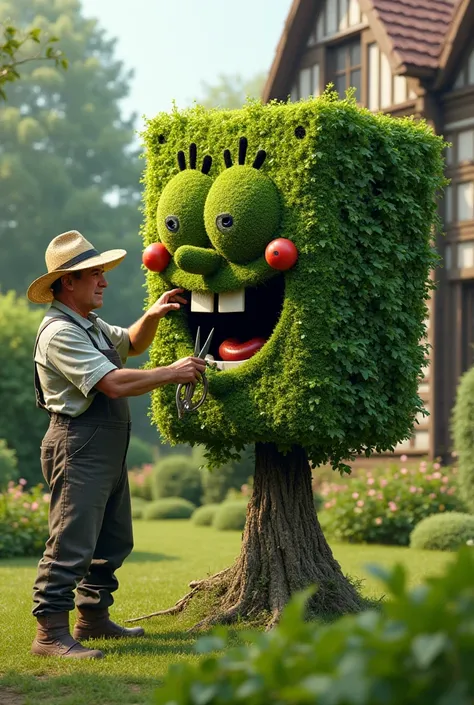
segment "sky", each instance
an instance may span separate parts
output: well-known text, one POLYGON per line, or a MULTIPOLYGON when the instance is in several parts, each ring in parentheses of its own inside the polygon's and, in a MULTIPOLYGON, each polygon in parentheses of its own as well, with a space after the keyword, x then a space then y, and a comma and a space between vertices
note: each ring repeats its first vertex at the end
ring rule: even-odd
POLYGON ((122 105, 125 115, 135 112, 140 116, 152 117, 158 112, 170 110, 173 98, 181 108, 190 104, 202 93, 201 82, 216 83, 220 74, 239 74, 245 78, 251 78, 259 72, 269 70, 292 0, 240 0, 233 2, 226 0, 82 0, 84 15, 97 18, 109 37, 117 37, 116 56, 136 72, 131 84, 131 94, 122 105))

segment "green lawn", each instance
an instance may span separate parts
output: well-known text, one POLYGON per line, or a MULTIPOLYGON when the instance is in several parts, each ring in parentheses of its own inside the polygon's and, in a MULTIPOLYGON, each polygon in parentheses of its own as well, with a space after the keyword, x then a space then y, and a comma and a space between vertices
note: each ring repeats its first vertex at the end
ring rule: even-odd
MULTIPOLYGON (((31 586, 35 575, 36 561, 31 559, 0 561, 0 705, 131 705, 149 702, 151 693, 172 663, 196 658, 192 652, 195 635, 186 634, 186 628, 194 624, 191 616, 154 618, 142 623, 147 632, 146 638, 128 642, 93 642, 106 651, 107 659, 87 662, 33 657, 28 652, 34 635, 35 623, 31 615, 31 586)), ((170 606, 187 591, 187 582, 214 572, 230 564, 238 552, 240 540, 239 532, 218 532, 208 527, 194 527, 189 521, 158 521, 154 522, 137 522, 135 526, 135 551, 118 574, 121 583, 112 616, 119 621, 170 606)), ((441 570, 449 558, 448 554, 398 548, 336 545, 333 549, 345 572, 357 578, 366 578, 362 588, 367 596, 376 597, 382 594, 376 581, 365 575, 364 564, 371 562, 390 565, 398 561, 406 565, 413 585, 425 577, 441 570)))

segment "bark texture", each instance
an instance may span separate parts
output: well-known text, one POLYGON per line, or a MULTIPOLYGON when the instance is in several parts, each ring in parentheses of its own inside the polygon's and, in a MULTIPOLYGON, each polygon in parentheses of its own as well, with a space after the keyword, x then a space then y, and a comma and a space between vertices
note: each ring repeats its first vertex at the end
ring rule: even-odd
POLYGON ((203 590, 213 590, 218 598, 218 609, 197 624, 195 628, 205 627, 218 623, 228 623, 238 619, 259 619, 265 614, 268 628, 277 622, 283 608, 294 593, 313 585, 317 588, 309 606, 310 613, 336 615, 361 610, 362 600, 356 589, 343 574, 324 536, 315 511, 311 482, 311 472, 305 451, 296 445, 287 455, 281 455, 273 444, 257 443, 253 497, 248 504, 247 517, 240 554, 234 565, 209 578, 191 583, 191 591, 172 607, 146 616, 175 613, 184 609, 191 599, 203 590))

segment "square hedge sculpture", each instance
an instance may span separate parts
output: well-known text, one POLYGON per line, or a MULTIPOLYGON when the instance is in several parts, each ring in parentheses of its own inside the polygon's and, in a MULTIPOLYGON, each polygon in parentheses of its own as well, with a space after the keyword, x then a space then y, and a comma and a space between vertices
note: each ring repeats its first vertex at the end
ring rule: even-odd
POLYGON ((411 434, 417 416, 423 409, 417 390, 426 354, 423 338, 431 285, 429 274, 437 259, 430 243, 437 220, 436 194, 443 184, 442 140, 423 122, 373 114, 348 99, 341 101, 328 92, 320 98, 292 104, 253 102, 236 111, 206 110, 200 107, 159 115, 148 122, 145 134, 146 151, 144 244, 162 242, 172 257, 162 272, 148 272, 149 297, 153 301, 170 286, 205 295, 208 312, 192 312, 189 305, 161 320, 151 354, 151 365, 164 365, 191 354, 198 324, 203 338, 215 327, 212 352, 215 360, 248 357, 242 364, 215 365, 208 370, 209 395, 197 412, 178 419, 172 384, 153 392, 153 419, 168 441, 205 444, 216 464, 228 458, 233 448, 260 441, 276 444, 280 450, 300 445, 314 464, 331 461, 334 467, 344 468, 343 460, 356 453, 384 452, 411 434), (224 293, 245 289, 245 312, 218 313, 219 302, 226 309, 224 293), (279 238, 289 247, 289 259, 271 243, 279 238), (253 346, 258 351, 250 357, 245 350, 253 346), (291 267, 291 254, 297 254, 297 262, 291 267))

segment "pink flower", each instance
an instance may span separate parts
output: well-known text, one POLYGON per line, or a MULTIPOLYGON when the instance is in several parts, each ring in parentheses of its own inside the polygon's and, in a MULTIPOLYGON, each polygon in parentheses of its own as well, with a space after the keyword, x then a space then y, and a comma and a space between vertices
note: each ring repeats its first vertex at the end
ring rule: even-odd
POLYGON ((415 486, 411 486, 409 490, 411 493, 415 493, 417 492, 417 488, 415 486))
POLYGON ((401 455, 400 460, 403 464, 404 463, 406 462, 408 458, 407 459, 407 455, 403 454, 404 455, 401 455))
POLYGON ((407 468, 403 467, 405 468, 401 468, 400 473, 404 475, 408 473, 408 472, 407 468))
POLYGON ((447 488, 443 485, 440 488, 440 493, 446 493, 447 488))
POLYGON ((395 502, 391 501, 388 505, 390 510, 393 512, 397 511, 398 508, 395 502))
POLYGON ((20 478, 19 480, 19 484, 23 486, 25 486, 27 484, 27 480, 23 478, 20 478))
POLYGON ((367 483, 369 485, 373 485, 375 481, 373 477, 369 477, 371 478, 368 478, 367 483))
POLYGON ((327 502, 324 504, 324 508, 328 509, 332 507, 332 502, 327 502))
POLYGON ((443 476, 442 478, 442 482, 446 484, 447 483, 449 482, 449 478, 447 476, 443 476))
POLYGON ((358 502, 357 500, 357 505, 358 507, 362 507, 364 506, 364 502, 363 500, 359 500, 358 502))
POLYGON ((378 518, 375 518, 375 524, 377 525, 381 525, 383 521, 384 520, 380 517, 376 517, 378 518))
POLYGON ((433 465, 433 469, 438 470, 442 467, 441 466, 440 463, 434 463, 433 465))
POLYGON ((372 496, 376 495, 376 491, 374 489, 370 489, 368 492, 368 496, 369 496, 373 497, 372 496))
POLYGON ((455 489, 454 487, 447 489, 447 494, 449 495, 453 495, 455 493, 455 489))
POLYGON ((353 493, 352 494, 352 498, 354 499, 358 499, 359 495, 359 493, 355 492, 353 493))
POLYGON ((436 494, 434 493, 430 493, 429 497, 430 499, 434 499, 436 498, 436 494))
POLYGON ((36 501, 32 503, 30 508, 32 512, 37 510, 39 506, 38 501, 37 503, 36 501))
POLYGON ((44 494, 43 496, 43 500, 45 503, 49 503, 50 499, 50 494, 44 494))
POLYGON ((380 481, 380 485, 381 487, 385 487, 388 483, 388 481, 384 478, 383 477, 380 481))
POLYGON ((436 472, 432 474, 432 478, 435 479, 440 479, 442 476, 440 472, 436 472))
POLYGON ((25 502, 24 501, 23 506, 24 508, 28 509, 30 507, 29 503, 25 502))
POLYGON ((8 483, 8 488, 12 488, 14 487, 14 483, 11 479, 8 483))

